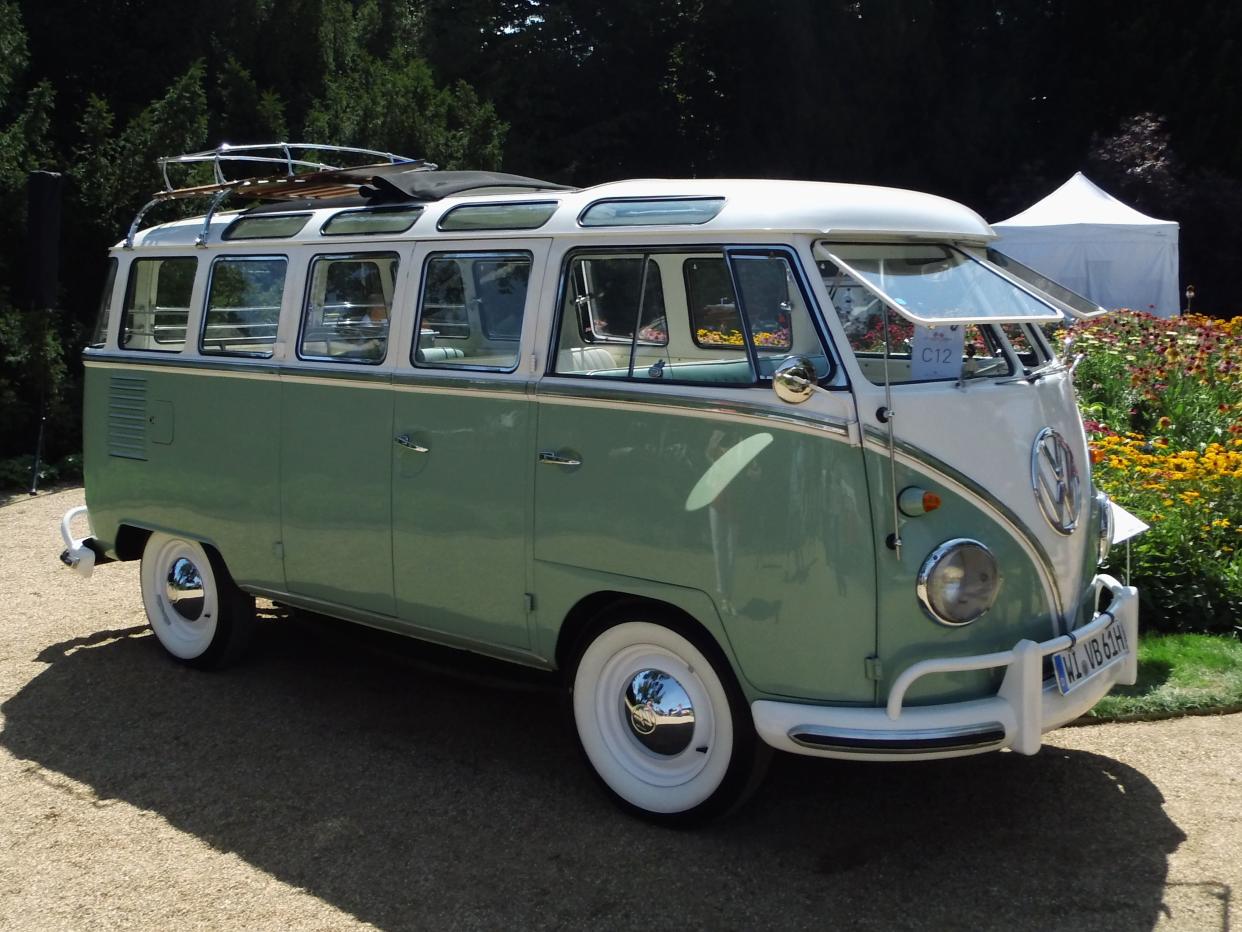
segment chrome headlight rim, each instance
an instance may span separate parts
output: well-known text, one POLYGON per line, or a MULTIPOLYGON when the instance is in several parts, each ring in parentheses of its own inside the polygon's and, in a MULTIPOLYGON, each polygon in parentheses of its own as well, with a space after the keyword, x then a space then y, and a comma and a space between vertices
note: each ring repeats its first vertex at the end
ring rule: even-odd
POLYGON ((944 626, 958 628, 972 624, 987 613, 995 603, 1001 587, 1002 577, 997 560, 991 550, 979 540, 961 537, 945 541, 932 550, 921 566, 916 581, 916 591, 919 602, 924 612, 932 621, 944 626), (973 547, 985 554, 992 566, 994 582, 990 598, 982 609, 967 619, 958 619, 946 616, 936 609, 931 592, 932 577, 936 570, 949 555, 964 547, 973 547))
POLYGON ((1095 496, 1097 507, 1099 511, 1099 523, 1097 547, 1097 565, 1104 565, 1111 551, 1113 531, 1113 517, 1110 498, 1104 491, 1097 491, 1095 496))

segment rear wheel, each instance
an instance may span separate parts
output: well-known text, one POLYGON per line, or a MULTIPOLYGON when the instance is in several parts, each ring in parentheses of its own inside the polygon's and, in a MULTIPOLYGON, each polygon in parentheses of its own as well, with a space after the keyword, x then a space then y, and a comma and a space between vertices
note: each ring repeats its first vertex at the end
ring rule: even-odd
POLYGON ((196 541, 162 533, 151 533, 143 552, 140 575, 142 596, 149 624, 163 648, 178 661, 200 668, 213 668, 225 665, 239 656, 249 642, 255 622, 254 601, 234 584, 222 560, 196 541))
POLYGON ((602 783, 625 808, 658 822, 697 823, 728 812, 744 801, 759 784, 771 753, 755 733, 749 708, 723 656, 711 641, 687 623, 632 606, 627 610, 602 619, 579 653, 572 675, 572 710, 582 749, 602 783))

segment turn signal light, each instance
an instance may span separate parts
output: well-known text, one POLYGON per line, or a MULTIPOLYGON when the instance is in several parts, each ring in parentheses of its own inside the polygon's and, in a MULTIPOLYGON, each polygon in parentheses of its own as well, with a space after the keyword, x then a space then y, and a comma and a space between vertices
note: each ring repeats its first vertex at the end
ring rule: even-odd
POLYGON ((919 516, 938 509, 941 505, 941 498, 937 493, 928 491, 917 487, 908 487, 899 494, 898 505, 902 513, 909 517, 919 516))

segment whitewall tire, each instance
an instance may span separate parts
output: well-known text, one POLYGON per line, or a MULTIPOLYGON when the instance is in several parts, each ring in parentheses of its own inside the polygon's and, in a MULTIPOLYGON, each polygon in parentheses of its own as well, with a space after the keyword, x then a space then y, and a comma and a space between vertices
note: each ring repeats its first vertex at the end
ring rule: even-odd
POLYGON ((660 822, 699 822, 727 812, 746 798, 758 783, 771 753, 755 734, 749 709, 725 660, 706 637, 678 619, 662 617, 635 605, 627 612, 602 620, 579 653, 572 674, 572 713, 583 752, 603 784, 624 807, 660 822))
POLYGON ((153 532, 148 539, 143 552, 140 574, 142 598, 149 623, 160 644, 173 658, 190 665, 205 668, 219 667, 235 659, 249 641, 254 623, 254 602, 236 587, 219 557, 188 538, 153 532))

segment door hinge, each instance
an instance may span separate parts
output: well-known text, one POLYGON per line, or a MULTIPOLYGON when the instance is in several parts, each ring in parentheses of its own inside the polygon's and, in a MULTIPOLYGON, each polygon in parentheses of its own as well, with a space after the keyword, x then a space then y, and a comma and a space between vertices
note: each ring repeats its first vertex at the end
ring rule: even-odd
POLYGON ((525 611, 529 613, 534 611, 535 605, 535 596, 531 593, 524 593, 524 599, 525 611))
POLYGON ((865 677, 869 680, 880 681, 883 677, 883 670, 881 661, 878 656, 873 655, 864 658, 864 665, 865 677))

